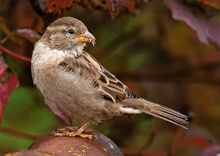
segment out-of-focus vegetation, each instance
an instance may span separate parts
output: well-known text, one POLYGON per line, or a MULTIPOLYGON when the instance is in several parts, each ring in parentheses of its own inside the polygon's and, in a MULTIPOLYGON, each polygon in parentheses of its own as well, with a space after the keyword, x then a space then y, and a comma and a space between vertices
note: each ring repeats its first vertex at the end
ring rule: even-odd
MULTIPOLYGON (((86 50, 94 56, 110 71, 126 84, 132 91, 147 99, 168 106, 192 117, 188 126, 189 130, 183 130, 169 123, 159 120, 155 120, 151 117, 147 115, 125 116, 114 118, 98 126, 90 126, 95 129, 106 135, 114 141, 128 155, 137 152, 136 150, 155 153, 151 155, 166 155, 170 154, 177 155, 210 155, 204 152, 213 152, 212 148, 215 147, 220 152, 219 142, 220 138, 220 65, 220 54, 217 47, 213 43, 207 44, 202 44, 193 30, 183 22, 177 21, 172 18, 172 13, 166 5, 161 1, 154 1, 147 3, 138 0, 138 10, 136 15, 130 14, 125 11, 119 14, 113 21, 110 16, 108 11, 101 11, 94 9, 87 9, 74 3, 70 10, 64 12, 61 16, 73 16, 83 21, 96 38, 96 43, 95 47, 87 46, 86 50)), ((9 66, 14 69, 20 82, 20 86, 13 92, 4 111, 1 123, 1 127, 6 127, 11 129, 23 131, 29 134, 37 134, 41 135, 55 128, 63 126, 65 124, 53 114, 45 105, 43 97, 39 91, 33 86, 30 71, 30 63, 24 62, 3 53, 4 58, 9 66)), ((10 34, 9 30, 12 32, 19 28, 25 27, 40 31, 43 26, 43 22, 48 16, 40 17, 31 6, 30 2, 26 0, 20 0, 16 1, 8 0, 0 0, 0 39, 2 40, 10 34)), ((17 133, 11 133, 11 131, 4 131, 0 129, 0 155, 5 153, 28 148, 33 140, 17 133)), ((9 37, 7 41, 3 43, 3 46, 23 56, 31 57, 34 44, 18 35, 15 35, 13 39, 9 37)), ((199 3, 192 3, 188 0, 183 2, 196 8, 194 10, 207 14, 206 18, 211 18, 211 14, 215 18, 219 19, 218 5, 199 3)), ((196 11, 195 16, 198 15, 196 11)))

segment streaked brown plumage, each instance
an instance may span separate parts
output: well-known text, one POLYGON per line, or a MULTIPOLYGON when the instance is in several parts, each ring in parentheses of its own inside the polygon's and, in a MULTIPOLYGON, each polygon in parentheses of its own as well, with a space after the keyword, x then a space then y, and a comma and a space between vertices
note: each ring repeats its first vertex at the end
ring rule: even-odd
POLYGON ((125 114, 135 114, 146 113, 185 128, 183 124, 187 124, 187 116, 184 115, 176 111, 161 105, 147 101, 134 93, 126 86, 107 70, 94 58, 89 54, 83 50, 86 44, 91 42, 94 43, 95 39, 82 22, 72 17, 64 17, 58 19, 49 26, 40 40, 35 45, 32 58, 32 74, 34 83, 44 95, 47 105, 68 124, 70 124, 72 119, 78 120, 86 125, 75 134, 79 136, 90 123, 97 124, 102 122, 115 116, 119 116, 125 114))

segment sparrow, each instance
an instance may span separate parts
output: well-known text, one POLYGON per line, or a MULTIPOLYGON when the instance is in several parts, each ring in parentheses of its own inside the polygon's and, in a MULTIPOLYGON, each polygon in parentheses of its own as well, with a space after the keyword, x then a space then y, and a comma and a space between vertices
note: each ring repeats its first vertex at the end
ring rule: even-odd
POLYGON ((78 19, 71 17, 63 17, 56 20, 49 25, 39 41, 36 42, 34 48, 32 56, 31 66, 33 82, 42 93, 45 99, 45 102, 53 112, 70 125, 72 120, 78 120, 81 124, 75 132, 71 132, 71 136, 83 136, 83 132, 91 123, 96 125, 108 119, 125 114, 138 114, 145 113, 164 120, 184 128, 187 123, 188 117, 172 109, 162 105, 148 101, 134 93, 125 85, 106 69, 91 55, 83 50, 87 43, 95 44, 95 37, 90 33, 85 25, 78 19))

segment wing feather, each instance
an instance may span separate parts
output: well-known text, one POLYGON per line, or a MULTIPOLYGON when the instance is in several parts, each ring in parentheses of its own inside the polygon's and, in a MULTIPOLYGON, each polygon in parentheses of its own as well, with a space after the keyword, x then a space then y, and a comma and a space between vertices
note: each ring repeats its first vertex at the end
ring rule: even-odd
POLYGON ((130 90, 120 81, 112 74, 103 67, 94 57, 89 54, 83 51, 82 55, 76 58, 68 58, 64 60, 65 61, 59 64, 64 67, 66 67, 64 68, 69 70, 67 71, 76 71, 76 70, 88 77, 92 78, 94 82, 93 83, 92 85, 96 87, 98 86, 98 90, 99 89, 101 94, 108 99, 113 100, 111 101, 115 103, 119 100, 124 100, 127 98, 140 98, 130 90))

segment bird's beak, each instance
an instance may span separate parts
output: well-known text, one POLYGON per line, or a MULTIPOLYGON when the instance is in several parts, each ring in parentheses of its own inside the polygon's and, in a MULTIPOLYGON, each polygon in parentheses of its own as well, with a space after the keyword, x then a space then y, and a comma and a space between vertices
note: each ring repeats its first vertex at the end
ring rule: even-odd
POLYGON ((89 31, 85 31, 84 33, 78 36, 77 37, 78 42, 87 43, 92 43, 94 46, 95 42, 95 38, 89 31))

